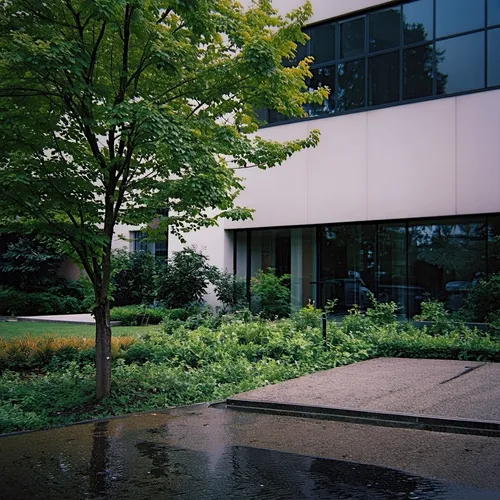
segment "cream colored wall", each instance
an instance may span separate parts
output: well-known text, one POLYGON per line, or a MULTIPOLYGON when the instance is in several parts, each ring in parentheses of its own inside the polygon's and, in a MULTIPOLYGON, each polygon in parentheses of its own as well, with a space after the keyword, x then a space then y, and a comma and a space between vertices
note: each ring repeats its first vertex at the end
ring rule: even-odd
POLYGON ((246 188, 237 203, 256 209, 254 221, 240 223, 226 222, 225 229, 391 219, 496 212, 500 211, 500 90, 486 92, 419 103, 262 129, 260 133, 265 138, 280 140, 304 137, 312 127, 321 130, 320 144, 316 149, 304 151, 282 166, 266 172, 254 168, 240 171, 246 188))

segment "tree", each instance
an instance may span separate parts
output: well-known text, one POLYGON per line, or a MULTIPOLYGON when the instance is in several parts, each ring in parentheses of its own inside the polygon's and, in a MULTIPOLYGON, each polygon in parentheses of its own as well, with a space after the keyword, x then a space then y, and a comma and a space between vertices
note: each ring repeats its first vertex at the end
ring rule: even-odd
POLYGON ((293 59, 297 41, 304 44, 307 36, 300 29, 311 13, 309 2, 282 18, 272 7, 270 0, 255 0, 247 11, 234 0, 51 0, 8 0, 0 4, 0 182, 3 192, 0 202, 0 220, 3 230, 23 230, 64 240, 91 280, 95 296, 96 342, 96 399, 109 395, 111 375, 109 297, 112 236, 117 223, 142 225, 155 219, 149 230, 152 237, 163 234, 167 226, 176 234, 216 224, 221 217, 236 220, 251 217, 251 210, 235 206, 235 199, 242 186, 234 169, 253 165, 265 169, 283 163, 292 153, 318 144, 317 130, 304 139, 283 143, 263 140, 254 134, 258 129, 257 109, 268 107, 291 116, 304 116, 303 104, 322 101, 329 93, 324 88, 312 93, 305 92, 311 58, 307 58, 292 67, 283 67, 283 59, 293 59))

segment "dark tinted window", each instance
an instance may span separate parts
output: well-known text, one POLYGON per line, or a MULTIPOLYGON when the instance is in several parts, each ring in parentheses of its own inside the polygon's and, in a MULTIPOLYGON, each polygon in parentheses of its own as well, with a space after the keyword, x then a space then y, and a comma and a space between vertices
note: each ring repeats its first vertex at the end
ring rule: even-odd
POLYGON ((484 87, 485 57, 485 36, 483 32, 473 34, 441 41, 436 44, 439 77, 443 83, 443 87, 438 89, 438 93, 453 93, 466 91, 484 87))
POLYGON ((330 91, 329 99, 324 99, 323 104, 318 104, 314 103, 309 105, 309 116, 318 116, 328 114, 334 112, 334 100, 335 78, 335 66, 328 66, 321 68, 312 70, 313 76, 309 84, 311 88, 316 89, 322 87, 329 87, 330 91))
POLYGON ((311 28, 310 33, 311 38, 310 42, 311 46, 311 54, 315 59, 314 63, 320 63, 330 61, 335 59, 335 24, 327 24, 317 27, 311 28))
POLYGON ((343 58, 355 57, 364 55, 365 51, 365 17, 360 18, 345 22, 340 24, 341 51, 340 56, 343 58))
POLYGON ((365 106, 365 60, 352 61, 338 65, 338 78, 337 107, 338 111, 343 111, 360 108, 365 106))
POLYGON ((434 31, 434 11, 433 0, 421 0, 419 1, 403 5, 403 18, 404 24, 403 28, 404 44, 413 44, 433 39, 434 31))
POLYGON ((491 26, 496 25, 500 25, 500 0, 488 0, 488 25, 491 26))
POLYGON ((500 85, 500 28, 492 30, 488 31, 488 86, 495 86, 500 85))
POLYGON ((369 58, 369 105, 378 105, 393 102, 399 100, 399 51, 369 58))
POLYGON ((374 13, 369 16, 370 51, 373 52, 387 49, 395 47, 400 44, 400 35, 401 31, 400 27, 401 19, 400 8, 394 8, 374 13))
POLYGON ((431 96, 433 91, 433 52, 432 43, 427 45, 410 48, 404 51, 404 99, 410 99, 431 96))
POLYGON ((485 13, 485 0, 436 0, 436 23, 437 37, 442 37, 468 31, 478 29, 484 27, 485 13))

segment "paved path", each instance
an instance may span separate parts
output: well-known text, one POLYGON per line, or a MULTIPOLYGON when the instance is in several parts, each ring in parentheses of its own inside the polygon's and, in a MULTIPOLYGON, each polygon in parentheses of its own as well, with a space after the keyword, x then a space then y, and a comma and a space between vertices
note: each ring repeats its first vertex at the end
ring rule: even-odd
MULTIPOLYGON (((70 314, 66 315, 55 315, 33 316, 24 316, 16 318, 19 321, 44 322, 64 323, 75 324, 80 324, 95 325, 95 321, 94 317, 90 314, 70 314)), ((115 321, 111 322, 111 326, 118 326, 121 322, 115 321)))
POLYGON ((500 364, 463 361, 441 360, 426 360, 395 358, 379 358, 302 377, 234 396, 232 400, 258 401, 301 405, 309 405, 367 411, 396 413, 464 419, 473 419, 500 422, 500 364))

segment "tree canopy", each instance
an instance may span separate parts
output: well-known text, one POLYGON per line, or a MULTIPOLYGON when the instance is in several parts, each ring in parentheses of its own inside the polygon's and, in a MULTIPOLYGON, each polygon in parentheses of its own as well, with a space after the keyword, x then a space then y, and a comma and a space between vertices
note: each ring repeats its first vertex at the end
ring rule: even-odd
POLYGON ((305 102, 322 102, 329 90, 305 91, 312 57, 292 64, 298 44, 307 41, 301 28, 311 14, 310 2, 282 17, 273 8, 270 0, 255 0, 247 10, 232 0, 10 0, 0 4, 0 224, 4 230, 20 230, 57 237, 64 241, 82 265, 93 284, 96 298, 97 341, 111 336, 108 325, 111 240, 116 223, 143 225, 155 220, 154 230, 160 234, 168 227, 178 233, 216 224, 221 217, 238 220, 252 217, 250 208, 234 206, 242 185, 235 169, 252 165, 264 169, 283 163, 292 153, 318 144, 317 130, 302 139, 281 143, 258 137, 258 109, 267 107, 290 116, 302 116, 305 102))

